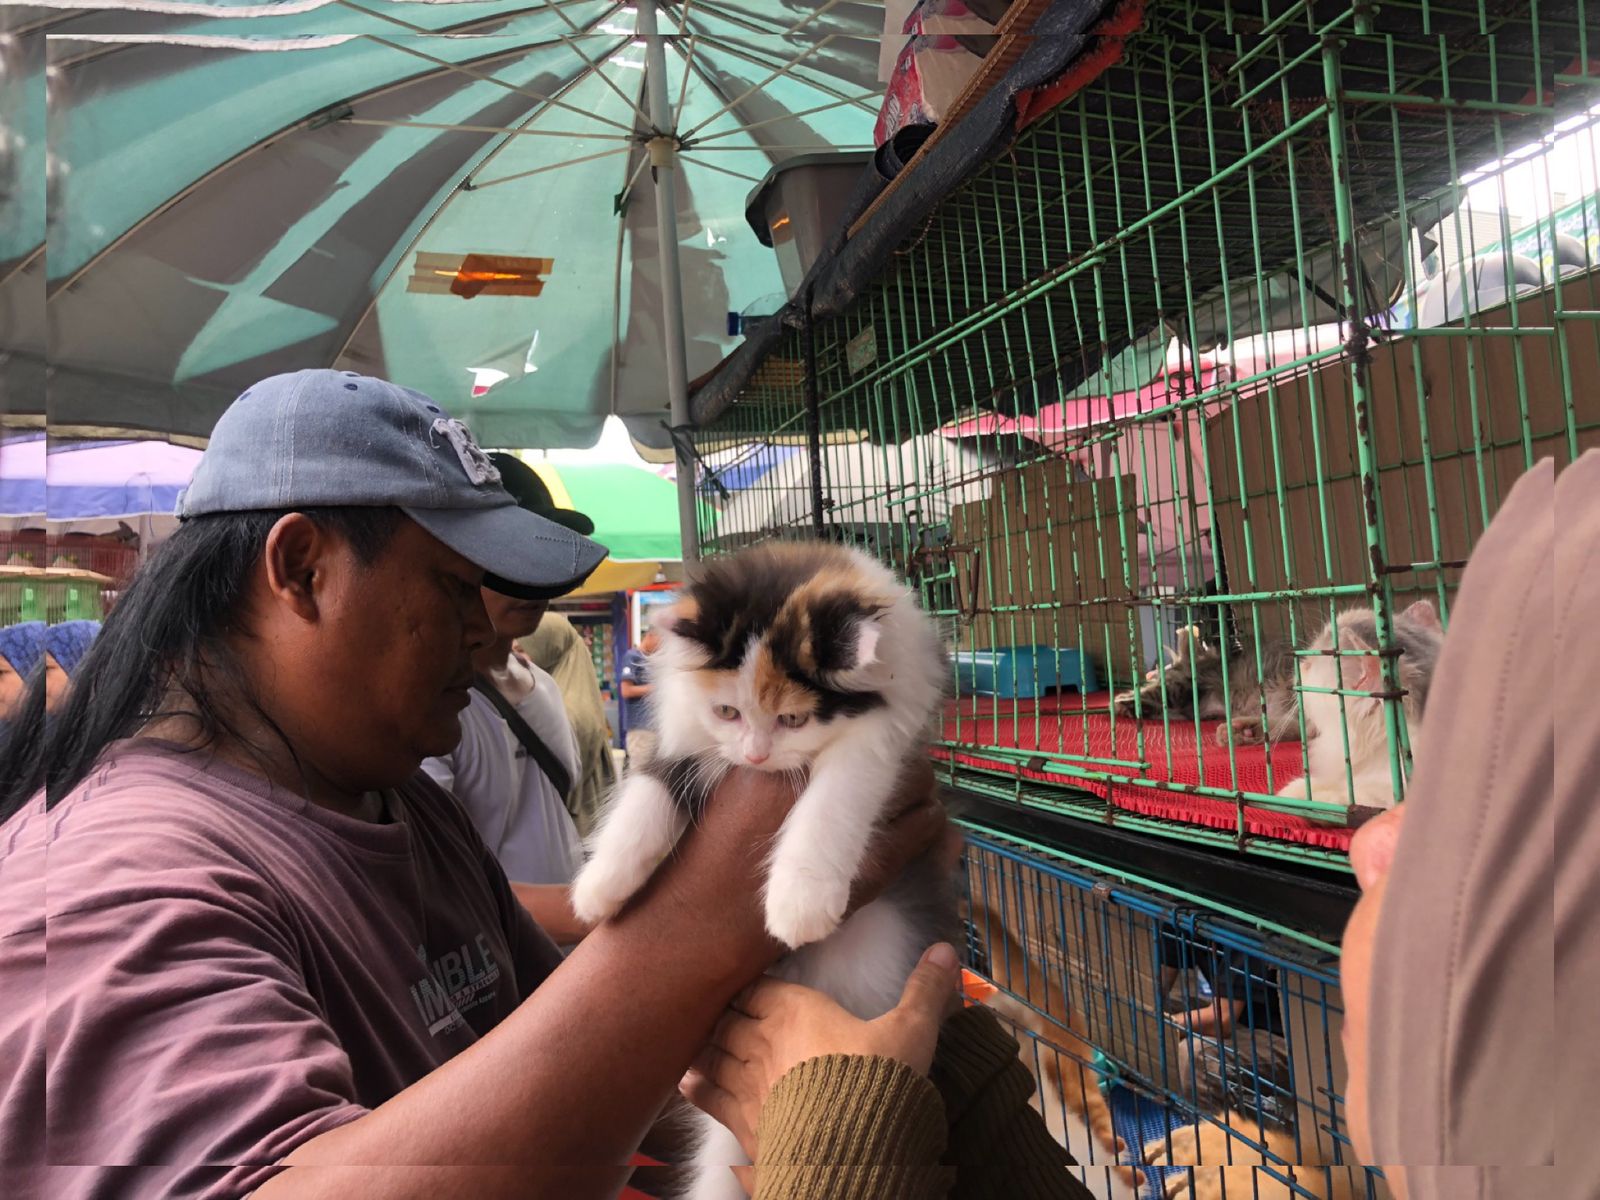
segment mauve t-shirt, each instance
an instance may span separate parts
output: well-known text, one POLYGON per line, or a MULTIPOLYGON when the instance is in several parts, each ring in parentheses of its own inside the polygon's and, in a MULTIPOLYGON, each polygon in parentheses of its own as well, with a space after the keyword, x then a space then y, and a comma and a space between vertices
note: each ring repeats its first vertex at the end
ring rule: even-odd
POLYGON ((242 1197, 271 1177, 271 1166, 314 1136, 359 1117, 475 1042, 513 1010, 560 961, 559 952, 516 901, 502 872, 455 801, 420 774, 387 796, 390 821, 374 824, 332 813, 244 771, 153 741, 115 746, 87 780, 47 813, 39 797, 0 829, 0 1178, 53 1197, 242 1197))

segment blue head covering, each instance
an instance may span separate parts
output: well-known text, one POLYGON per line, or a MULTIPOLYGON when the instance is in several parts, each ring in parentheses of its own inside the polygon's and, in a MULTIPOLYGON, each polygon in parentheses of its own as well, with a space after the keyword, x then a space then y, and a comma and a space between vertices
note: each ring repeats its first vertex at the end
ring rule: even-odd
POLYGON ((35 621, 0 627, 0 654, 19 675, 27 679, 42 662, 45 649, 46 626, 43 622, 35 621))
POLYGON ((69 676, 73 674, 100 630, 100 622, 88 620, 75 620, 60 623, 50 626, 45 636, 46 648, 50 654, 69 676))

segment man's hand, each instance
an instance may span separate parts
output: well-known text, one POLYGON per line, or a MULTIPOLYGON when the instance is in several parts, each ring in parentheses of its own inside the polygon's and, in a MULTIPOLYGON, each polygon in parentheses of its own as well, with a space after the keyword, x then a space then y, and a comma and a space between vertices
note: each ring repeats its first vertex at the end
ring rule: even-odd
POLYGON ((954 948, 942 942, 928 949, 908 979, 898 1006, 873 1022, 857 1019, 821 992, 773 979, 761 979, 736 998, 706 1047, 679 1087, 686 1098, 732 1131, 752 1161, 756 1161, 756 1132, 762 1107, 774 1084, 793 1067, 810 1058, 833 1054, 883 1056, 902 1062, 923 1075, 929 1070, 941 1022, 959 1005, 960 969, 954 948))
POLYGON ((1168 1020, 1182 1031, 1217 1038, 1225 1037, 1232 1031, 1235 1022, 1244 1010, 1245 1003, 1244 999, 1219 999, 1210 1005, 1171 1015, 1168 1020))

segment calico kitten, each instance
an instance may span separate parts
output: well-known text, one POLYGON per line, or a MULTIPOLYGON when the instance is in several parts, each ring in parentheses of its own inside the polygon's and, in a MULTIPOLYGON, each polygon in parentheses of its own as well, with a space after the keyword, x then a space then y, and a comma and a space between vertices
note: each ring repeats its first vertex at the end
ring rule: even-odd
MULTIPOLYGON (((1295 658, 1291 644, 1280 640, 1264 641, 1259 660, 1252 647, 1228 658, 1225 680, 1223 654, 1216 645, 1204 639, 1198 625, 1184 628, 1164 670, 1149 671, 1141 688, 1117 694, 1113 702, 1117 716, 1135 717, 1136 703, 1144 719, 1159 719, 1163 710, 1172 719, 1222 720, 1232 714, 1231 737, 1235 743, 1261 742, 1264 730, 1268 742, 1300 740, 1295 707, 1295 658)), ((1217 728, 1215 738, 1217 745, 1229 744, 1230 725, 1217 728)))
MULTIPOLYGON (((1396 803, 1382 697, 1352 694, 1382 690, 1382 678, 1375 619, 1370 609, 1356 608, 1342 613, 1310 643, 1301 671, 1304 689, 1301 697, 1308 733, 1305 776, 1282 787, 1278 795, 1346 804, 1390 809, 1396 803), (1336 632, 1338 651, 1367 651, 1358 656, 1334 653, 1336 632)), ((1414 756, 1418 750, 1425 707, 1444 633, 1432 603, 1422 599, 1395 616, 1392 632, 1408 733, 1414 756)))
MULTIPOLYGON (((735 765, 808 776, 808 783, 785 821, 768 862, 764 902, 767 930, 791 950, 771 973, 822 990, 860 1018, 875 1018, 892 1008, 921 953, 931 942, 955 939, 954 883, 930 858, 914 866, 879 898, 843 920, 850 889, 905 763, 921 752, 948 687, 948 665, 936 628, 891 570, 859 551, 834 544, 766 544, 702 564, 683 601, 656 624, 664 639, 650 665, 659 747, 651 762, 625 779, 591 839, 591 857, 573 885, 573 909, 589 923, 612 916, 644 883, 722 775, 735 765)), ((748 1162, 733 1136, 709 1118, 702 1118, 707 1133, 698 1155, 693 1200, 743 1197, 728 1165, 748 1162)))

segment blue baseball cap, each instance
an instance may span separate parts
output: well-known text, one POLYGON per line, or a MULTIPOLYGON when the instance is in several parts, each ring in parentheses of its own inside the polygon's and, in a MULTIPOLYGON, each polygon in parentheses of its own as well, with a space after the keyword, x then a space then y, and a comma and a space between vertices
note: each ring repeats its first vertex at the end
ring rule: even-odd
POLYGON ((486 572, 486 584, 498 590, 536 589, 553 595, 578 587, 607 556, 605 546, 520 506, 503 485, 498 469, 465 426, 422 393, 355 372, 309 369, 265 379, 243 392, 220 417, 188 487, 179 497, 175 513, 181 520, 214 513, 330 507, 397 507, 429 533, 486 572))

